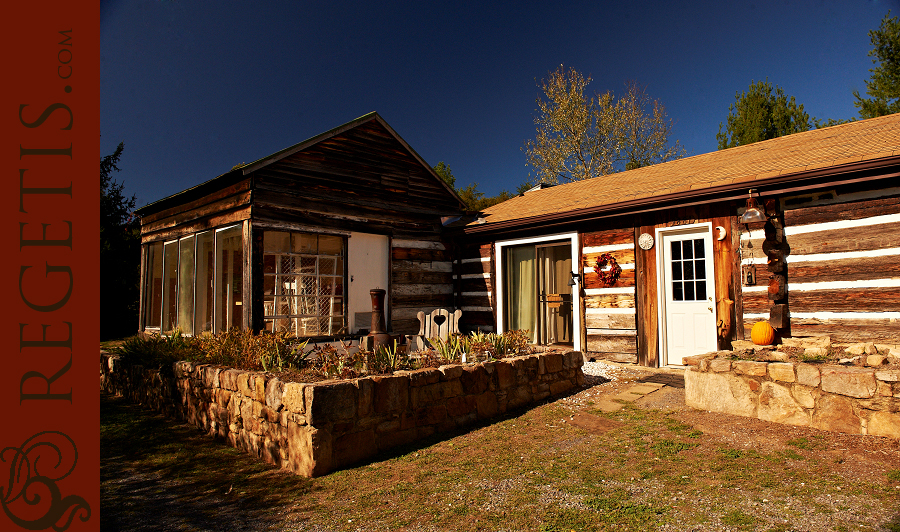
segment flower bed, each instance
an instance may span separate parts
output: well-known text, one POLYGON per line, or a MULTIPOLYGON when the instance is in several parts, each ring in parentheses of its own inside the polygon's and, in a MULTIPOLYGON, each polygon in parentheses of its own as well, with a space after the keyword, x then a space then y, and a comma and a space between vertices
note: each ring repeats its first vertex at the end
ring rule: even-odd
POLYGON ((134 365, 125 366, 119 356, 101 353, 101 391, 114 393, 200 427, 204 431, 266 461, 310 478, 372 458, 381 451, 498 415, 568 391, 584 383, 582 353, 571 351, 563 353, 542 353, 474 364, 457 364, 411 371, 398 371, 391 375, 311 383, 285 382, 270 373, 234 369, 185 361, 174 362, 171 374, 134 365))
POLYGON ((762 420, 847 433, 876 435, 900 439, 900 368, 897 364, 900 346, 872 346, 875 353, 866 355, 864 347, 861 355, 852 355, 860 346, 849 346, 842 364, 809 363, 800 361, 795 357, 811 357, 818 353, 834 353, 834 346, 812 345, 825 343, 824 339, 810 339, 810 345, 788 345, 780 351, 770 347, 754 348, 745 342, 736 343, 734 351, 722 351, 685 358, 685 400, 688 405, 695 408, 757 418, 762 420))

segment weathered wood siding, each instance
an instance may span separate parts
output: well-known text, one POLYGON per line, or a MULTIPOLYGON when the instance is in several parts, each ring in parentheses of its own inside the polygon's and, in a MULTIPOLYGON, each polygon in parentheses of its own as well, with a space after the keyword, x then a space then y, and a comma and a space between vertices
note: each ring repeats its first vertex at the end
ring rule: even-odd
POLYGON ((637 336, 635 293, 635 248, 634 229, 621 229, 582 233, 582 267, 587 356, 623 362, 637 363, 637 336), (610 253, 622 269, 619 279, 611 285, 603 284, 594 269, 599 256, 605 253, 610 253))
POLYGON ((168 240, 250 219, 251 184, 249 177, 216 190, 200 198, 177 206, 167 208, 141 217, 141 238, 144 243, 153 241, 168 240))
POLYGON ((495 298, 498 292, 494 288, 493 284, 496 277, 495 262, 493 258, 493 246, 490 242, 486 244, 462 244, 459 249, 459 258, 454 264, 453 276, 457 289, 459 306, 463 311, 460 323, 460 328, 467 332, 478 330, 493 332, 496 326, 496 311, 495 298))
POLYGON ((391 239, 391 277, 389 306, 391 323, 390 327, 392 334, 416 334, 420 328, 417 316, 418 311, 430 312, 437 308, 453 309, 453 267, 449 245, 436 239, 432 240, 414 239, 391 239))
MULTIPOLYGON (((900 197, 879 197, 882 193, 874 191, 866 194, 856 194, 853 201, 841 201, 841 194, 827 194, 824 199, 813 198, 804 203, 792 198, 785 199, 785 234, 791 254, 785 259, 788 266, 788 294, 792 336, 830 335, 835 342, 884 341, 900 337, 900 197), (860 195, 875 196, 870 199, 858 199, 860 195)), ((744 266, 754 262, 760 277, 755 287, 743 287, 744 325, 746 331, 757 321, 768 318, 766 257, 761 253, 762 230, 757 228, 742 236, 742 246, 745 251, 744 266), (752 243, 756 252, 752 259, 746 256, 747 242, 752 243)))

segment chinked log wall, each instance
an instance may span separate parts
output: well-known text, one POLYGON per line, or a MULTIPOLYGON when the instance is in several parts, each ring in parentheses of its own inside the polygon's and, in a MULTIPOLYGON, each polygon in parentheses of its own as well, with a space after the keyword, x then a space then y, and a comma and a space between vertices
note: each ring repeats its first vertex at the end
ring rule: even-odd
POLYGON ((588 355, 615 361, 637 363, 637 355, 635 300, 635 270, 634 231, 630 228, 625 230, 615 230, 591 232, 582 234, 582 258, 583 288, 587 342, 588 355), (619 278, 614 284, 603 284, 594 269, 599 256, 608 252, 623 269, 619 278))
MULTIPOLYGON (((792 336, 830 335, 834 341, 851 343, 883 341, 900 336, 900 253, 900 197, 822 204, 832 200, 809 199, 812 205, 792 208, 792 200, 785 201, 785 235, 791 252, 785 260, 789 266, 788 294, 792 336)), ((745 267, 754 262, 759 276, 756 286, 743 286, 743 300, 745 337, 749 337, 749 329, 755 322, 768 318, 767 276, 765 258, 761 250, 764 237, 762 229, 753 229, 741 237, 745 267), (753 243, 754 256, 750 258, 747 253, 747 242, 753 243)))
POLYGON ((461 245, 459 261, 454 262, 454 280, 458 296, 459 306, 463 311, 460 327, 468 332, 479 330, 489 332, 494 332, 495 316, 495 310, 494 299, 497 293, 493 288, 496 270, 492 258, 493 244, 461 245))
POLYGON ((565 353, 544 353, 469 365, 454 365, 344 381, 329 381, 311 384, 283 382, 270 374, 181 362, 175 363, 170 378, 138 366, 126 368, 116 356, 100 354, 100 388, 192 424, 250 454, 302 476, 317 476, 373 458, 378 452, 493 417, 574 389, 584 383, 582 353, 572 351, 565 353))
POLYGON ((391 323, 391 332, 395 334, 416 334, 420 328, 416 313, 420 311, 428 313, 437 308, 454 309, 453 290, 453 264, 451 260, 451 251, 446 243, 434 239, 391 239, 391 289, 390 293, 391 323))

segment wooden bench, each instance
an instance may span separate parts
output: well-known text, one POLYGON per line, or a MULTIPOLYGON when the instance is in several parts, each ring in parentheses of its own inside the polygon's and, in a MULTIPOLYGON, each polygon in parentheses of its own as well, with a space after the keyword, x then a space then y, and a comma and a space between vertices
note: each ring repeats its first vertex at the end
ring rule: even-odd
POLYGON ((463 311, 461 310, 450 311, 446 309, 436 309, 427 314, 422 311, 418 312, 417 316, 420 323, 419 333, 415 335, 406 335, 406 341, 409 353, 426 349, 429 345, 429 339, 435 339, 446 340, 451 335, 459 332, 458 323, 463 311))

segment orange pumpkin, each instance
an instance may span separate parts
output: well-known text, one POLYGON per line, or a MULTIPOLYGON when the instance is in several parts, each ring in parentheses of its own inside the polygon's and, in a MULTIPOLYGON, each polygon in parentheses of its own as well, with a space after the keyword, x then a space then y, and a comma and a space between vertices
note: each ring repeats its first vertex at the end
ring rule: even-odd
POLYGON ((755 345, 771 345, 774 339, 775 332, 772 326, 766 321, 759 321, 752 326, 751 333, 751 339, 755 345))

